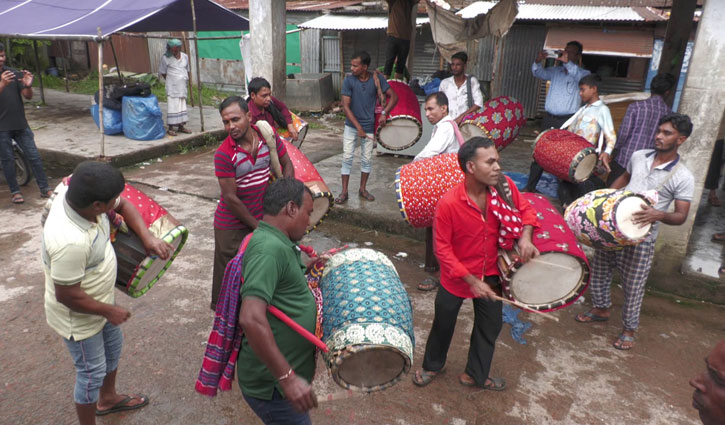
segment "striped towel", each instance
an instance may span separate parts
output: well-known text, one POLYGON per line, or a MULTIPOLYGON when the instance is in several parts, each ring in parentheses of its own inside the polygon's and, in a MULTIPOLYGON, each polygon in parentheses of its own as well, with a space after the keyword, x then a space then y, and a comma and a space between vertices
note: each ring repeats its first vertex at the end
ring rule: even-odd
POLYGON ((243 239, 239 252, 227 265, 221 287, 219 299, 216 308, 213 328, 209 336, 207 345, 201 369, 195 387, 197 392, 212 397, 216 395, 218 390, 227 391, 231 389, 235 367, 241 345, 243 331, 238 326, 238 320, 240 308, 240 288, 243 283, 242 269, 244 253, 251 238, 252 232, 243 239))

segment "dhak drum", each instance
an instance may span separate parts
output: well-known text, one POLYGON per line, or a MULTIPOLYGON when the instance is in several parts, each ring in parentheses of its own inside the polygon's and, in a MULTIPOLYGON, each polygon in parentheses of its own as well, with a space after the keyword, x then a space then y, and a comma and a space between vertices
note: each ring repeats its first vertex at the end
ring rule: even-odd
POLYGON ((414 339, 411 302, 391 261, 382 253, 369 249, 349 249, 333 256, 326 264, 320 283, 322 291, 324 316, 323 329, 323 339, 330 351, 323 354, 328 369, 335 382, 344 388, 368 392, 382 390, 396 384, 410 369, 413 361, 414 339))
POLYGON ((483 106, 463 119, 460 126, 460 130, 465 140, 475 137, 485 137, 491 139, 495 144, 499 151, 515 140, 526 121, 522 104, 512 97, 506 96, 501 96, 486 101, 483 106))
POLYGON ((389 80, 388 82, 392 90, 398 95, 398 102, 392 109, 386 118, 385 125, 381 127, 379 120, 380 114, 376 114, 375 121, 375 139, 385 148, 392 151, 398 151, 403 150, 412 146, 419 140, 422 134, 422 126, 420 108, 417 97, 410 87, 403 82, 396 80, 389 80))
POLYGON ((540 311, 551 311, 561 309, 575 302, 588 287, 590 276, 589 263, 574 234, 568 227, 564 219, 542 195, 522 192, 523 197, 527 199, 537 212, 539 227, 534 229, 532 240, 541 255, 524 264, 521 263, 516 252, 499 250, 498 266, 501 272, 503 292, 506 297, 525 305, 530 309, 540 311))
POLYGON ((566 222, 576 235, 579 241, 594 248, 604 250, 614 250, 643 242, 649 235, 651 228, 651 224, 641 227, 633 222, 633 214, 647 205, 656 205, 658 196, 657 192, 653 190, 640 194, 625 190, 609 189, 601 189, 590 192, 573 202, 565 211, 566 222))
POLYGON ((567 130, 551 129, 543 132, 536 138, 533 153, 534 160, 546 171, 563 180, 575 183, 583 182, 590 177, 596 166, 598 158, 595 148, 586 139, 567 130))
POLYGON ((314 166, 303 153, 289 142, 283 141, 295 170, 295 177, 302 182, 309 188, 313 195, 313 211, 310 217, 310 222, 307 231, 308 233, 316 228, 328 214, 330 209, 334 204, 334 196, 314 166))
POLYGON ((404 219, 415 228, 431 227, 437 203, 445 193, 464 180, 464 175, 460 167, 457 154, 451 153, 435 156, 401 166, 396 172, 395 182, 396 194, 400 211, 404 219))
POLYGON ((308 130, 308 124, 297 115, 290 111, 293 120, 292 125, 298 133, 298 138, 296 142, 292 140, 291 135, 287 129, 283 128, 277 128, 276 130, 279 136, 286 141, 294 145, 295 147, 300 148, 308 130))

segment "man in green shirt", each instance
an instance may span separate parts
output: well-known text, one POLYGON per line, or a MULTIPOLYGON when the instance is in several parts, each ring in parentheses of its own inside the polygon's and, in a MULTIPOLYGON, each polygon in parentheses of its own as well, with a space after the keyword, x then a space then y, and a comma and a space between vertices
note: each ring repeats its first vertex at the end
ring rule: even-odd
POLYGON ((273 305, 310 332, 314 332, 316 320, 316 305, 304 274, 306 268, 296 243, 304 236, 313 207, 311 192, 299 181, 293 178, 281 178, 270 184, 265 193, 263 204, 264 216, 253 234, 244 254, 242 300, 239 322, 244 334, 237 364, 237 374, 241 391, 248 404, 265 423, 310 424, 308 410, 318 405, 310 384, 314 374, 315 364, 314 358, 315 346, 275 317, 267 313, 267 305, 273 305))

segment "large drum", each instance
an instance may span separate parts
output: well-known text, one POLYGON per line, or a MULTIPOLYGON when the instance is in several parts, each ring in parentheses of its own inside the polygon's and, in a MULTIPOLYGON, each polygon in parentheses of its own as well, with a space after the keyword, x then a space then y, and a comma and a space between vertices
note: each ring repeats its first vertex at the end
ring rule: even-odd
POLYGON ((522 104, 512 97, 506 96, 501 96, 489 100, 477 111, 465 117, 462 121, 460 127, 461 132, 465 140, 475 137, 485 137, 491 139, 495 144, 499 151, 515 140, 526 121, 522 104))
POLYGON ((420 108, 417 97, 410 87, 403 82, 396 80, 388 81, 393 91, 398 95, 398 102, 391 110, 386 119, 385 126, 381 127, 379 120, 380 115, 378 113, 375 118, 375 139, 385 148, 392 151, 398 151, 403 150, 412 146, 420 139, 422 132, 422 128, 420 108))
POLYGON ((457 154, 443 154, 417 161, 404 165, 396 171, 395 183, 397 199, 400 211, 404 219, 414 227, 419 228, 432 226, 436 205, 443 195, 456 185, 464 180, 464 175, 460 167, 457 154))
POLYGON ((594 170, 598 159, 595 148, 586 139, 567 130, 551 129, 543 132, 536 138, 533 153, 534 160, 546 171, 563 180, 575 183, 583 182, 589 178, 594 170))
POLYGON ((391 261, 384 254, 368 249, 350 249, 334 255, 326 264, 320 283, 322 289, 324 314, 323 339, 330 351, 323 356, 334 381, 344 388, 370 392, 384 389, 396 384, 410 369, 413 361, 414 339, 411 302, 391 261))
POLYGON ((573 233, 568 227, 564 219, 542 195, 522 192, 523 197, 529 201, 537 212, 540 227, 534 230, 532 240, 541 255, 524 264, 520 263, 517 252, 500 250, 498 263, 502 278, 502 288, 505 296, 524 305, 533 310, 544 311, 552 311, 566 307, 578 299, 589 284, 590 270, 587 258, 578 243, 573 233))
POLYGON ((330 209, 334 204, 334 196, 314 166, 302 152, 287 141, 283 141, 295 170, 295 177, 304 183, 311 191, 313 195, 313 211, 310 217, 310 223, 307 230, 308 233, 316 228, 328 214, 330 209))
POLYGON ((297 141, 293 141, 290 132, 285 128, 277 128, 277 132, 280 137, 286 141, 294 145, 295 147, 300 148, 308 130, 308 124, 298 116, 290 111, 293 120, 292 124, 295 129, 298 133, 298 137, 297 141))
POLYGON ((590 192, 573 202, 565 211, 566 222, 576 235, 579 241, 594 248, 605 250, 616 250, 626 246, 639 244, 647 238, 651 229, 649 224, 644 227, 634 224, 632 220, 634 213, 641 210, 643 206, 656 204, 658 195, 654 190, 641 194, 637 194, 630 191, 611 189, 601 189, 590 192))

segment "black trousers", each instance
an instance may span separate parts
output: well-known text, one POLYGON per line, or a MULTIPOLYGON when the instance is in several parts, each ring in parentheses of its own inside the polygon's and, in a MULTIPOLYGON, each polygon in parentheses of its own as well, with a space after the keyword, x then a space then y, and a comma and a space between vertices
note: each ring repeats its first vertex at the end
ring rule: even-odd
POLYGON ((723 139, 715 141, 715 146, 712 155, 708 171, 705 182, 705 188, 711 190, 718 189, 721 175, 721 171, 723 152, 723 139))
MULTIPOLYGON (((475 297, 473 301, 474 313, 474 323, 471 335, 467 364, 464 372, 472 377, 478 386, 483 386, 488 378, 495 347, 496 340, 502 328, 502 303, 498 301, 489 301, 475 297)), ((432 327, 428 337, 423 364, 423 369, 427 371, 440 371, 446 363, 447 355, 454 332, 458 314, 464 298, 460 298, 452 294, 441 286, 438 290, 435 301, 435 312, 432 327)), ((487 282, 498 284, 498 277, 486 277, 487 282)))
MULTIPOLYGON (((616 160, 612 159, 609 164, 611 169, 610 173, 608 175, 606 183, 606 187, 611 187, 612 183, 618 178, 626 172, 626 168, 619 164, 616 160)), ((612 158, 616 155, 612 154, 612 158)))
POLYGON ((593 175, 588 179, 579 183, 574 183, 566 181, 560 181, 558 192, 559 199, 563 206, 569 205, 575 200, 589 192, 606 187, 605 182, 597 176, 593 175))
POLYGON ((439 271, 439 264, 435 255, 433 242, 434 242, 433 230, 432 227, 426 227, 426 234, 425 245, 426 249, 425 258, 425 271, 431 273, 439 271))
MULTIPOLYGON (((546 112, 542 121, 541 128, 542 131, 553 129, 558 129, 574 114, 558 116, 546 112)), ((537 185, 544 171, 540 165, 534 161, 531 162, 529 176, 526 186, 524 190, 530 192, 534 192, 537 185)))
POLYGON ((409 52, 410 44, 410 40, 405 40, 388 35, 386 44, 385 63, 383 74, 389 76, 391 75, 393 69, 393 65, 396 61, 397 57, 396 73, 405 74, 406 68, 406 63, 409 52))

